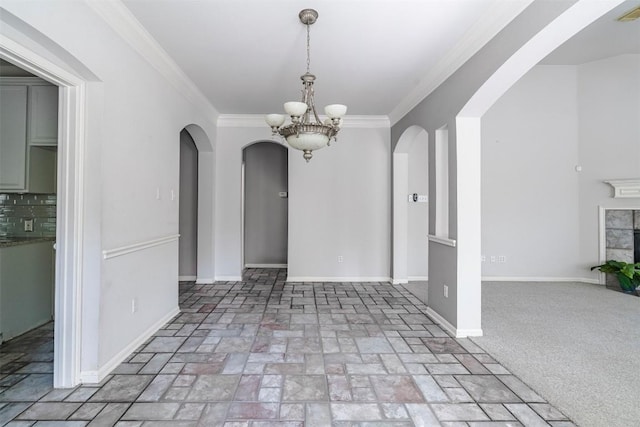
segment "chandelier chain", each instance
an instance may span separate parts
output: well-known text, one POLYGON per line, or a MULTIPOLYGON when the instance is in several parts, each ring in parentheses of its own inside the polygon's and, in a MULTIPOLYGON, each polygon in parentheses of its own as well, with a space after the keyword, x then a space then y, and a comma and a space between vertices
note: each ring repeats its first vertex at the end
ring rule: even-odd
POLYGON ((308 24, 306 25, 307 35, 307 70, 306 70, 308 74, 310 71, 310 25, 308 24))

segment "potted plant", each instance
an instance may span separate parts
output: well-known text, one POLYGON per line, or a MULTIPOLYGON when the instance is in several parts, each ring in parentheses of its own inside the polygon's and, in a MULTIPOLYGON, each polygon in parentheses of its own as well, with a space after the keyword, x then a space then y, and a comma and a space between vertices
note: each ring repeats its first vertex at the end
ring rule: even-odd
POLYGON ((618 279, 621 288, 627 293, 633 293, 638 288, 640 288, 640 263, 627 263, 622 261, 608 260, 604 264, 591 267, 591 270, 597 269, 604 273, 614 274, 618 279))

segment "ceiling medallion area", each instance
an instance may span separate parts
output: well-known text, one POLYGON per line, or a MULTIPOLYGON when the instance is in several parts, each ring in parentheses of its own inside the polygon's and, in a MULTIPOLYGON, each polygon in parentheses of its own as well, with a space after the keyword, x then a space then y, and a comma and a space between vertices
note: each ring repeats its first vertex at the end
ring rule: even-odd
POLYGON ((286 118, 281 114, 269 114, 265 116, 265 120, 272 130, 273 135, 279 134, 293 148, 303 151, 303 156, 307 162, 311 159, 314 151, 329 145, 332 137, 335 141, 347 109, 346 105, 334 104, 326 106, 324 111, 328 117, 323 123, 317 114, 314 101, 314 89, 313 85, 316 78, 310 71, 310 26, 316 22, 319 14, 313 9, 303 9, 298 15, 301 23, 306 26, 307 36, 306 45, 307 51, 307 72, 300 77, 303 85, 301 101, 293 101, 284 103, 284 110, 290 117, 291 123, 284 126, 286 118))

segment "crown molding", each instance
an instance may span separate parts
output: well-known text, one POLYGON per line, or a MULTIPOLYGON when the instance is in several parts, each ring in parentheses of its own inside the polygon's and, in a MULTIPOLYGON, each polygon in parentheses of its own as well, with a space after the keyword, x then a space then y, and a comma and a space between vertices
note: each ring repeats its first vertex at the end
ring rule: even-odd
MULTIPOLYGON (((268 126, 265 122, 264 115, 254 114, 219 114, 217 121, 217 127, 244 127, 263 128, 268 129, 268 126)), ((342 128, 390 128, 390 121, 388 116, 376 115, 348 115, 344 117, 342 128)), ((325 116, 320 116, 321 120, 324 120, 325 116)))
POLYGON ((468 60, 474 55, 509 23, 535 0, 523 0, 505 1, 497 0, 491 6, 469 29, 462 38, 434 67, 427 71, 415 89, 402 99, 400 103, 393 109, 389 115, 391 125, 393 126, 430 94, 468 60))
POLYGON ((135 17, 127 7, 119 0, 106 1, 102 0, 85 0, 88 5, 121 37, 142 57, 155 69, 162 75, 191 103, 202 110, 204 115, 214 119, 220 114, 165 50, 159 44, 135 17))

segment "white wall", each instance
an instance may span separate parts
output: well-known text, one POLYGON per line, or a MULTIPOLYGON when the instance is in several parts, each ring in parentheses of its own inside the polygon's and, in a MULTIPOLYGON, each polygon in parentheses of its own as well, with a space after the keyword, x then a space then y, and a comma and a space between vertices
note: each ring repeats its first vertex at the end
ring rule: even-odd
MULTIPOLYGON (((388 128, 346 128, 340 132, 338 141, 331 146, 315 152, 309 164, 305 162, 300 151, 289 149, 289 238, 288 273, 291 278, 352 278, 357 281, 366 278, 388 278, 390 269, 390 153, 388 128), (338 254, 344 257, 344 263, 337 263, 338 254)), ((242 148, 251 143, 272 138, 268 126, 252 120, 240 122, 224 124, 218 129, 217 141, 216 180, 219 184, 216 193, 216 273, 219 280, 238 280, 241 274, 241 174, 242 148)))
POLYGON ((489 278, 581 279, 594 281, 598 275, 589 271, 589 267, 598 263, 598 206, 613 207, 638 207, 640 202, 633 199, 613 199, 611 187, 603 180, 621 178, 638 178, 640 174, 640 55, 625 55, 574 66, 536 66, 515 85, 487 112, 482 121, 482 250, 487 259, 483 265, 483 276, 489 278), (506 255, 506 263, 491 263, 491 256, 506 255), (575 166, 581 166, 581 172, 575 172, 575 166))
POLYGON ((317 152, 309 163, 304 162, 301 152, 290 150, 289 165, 289 276, 290 280, 375 280, 389 280, 390 275, 391 219, 391 153, 388 128, 365 129, 343 128, 337 141, 329 147, 317 152), (338 256, 343 256, 343 262, 338 264, 338 256))
POLYGON ((482 253, 486 259, 482 267, 483 277, 502 276, 521 278, 563 278, 580 277, 585 274, 577 267, 580 245, 578 186, 578 175, 575 170, 578 160, 578 128, 575 66, 537 66, 528 73, 491 107, 482 119, 482 253), (506 256, 506 263, 500 263, 498 256, 506 256))
MULTIPOLYGON (((580 214, 580 266, 585 269, 598 263, 598 205, 610 208, 632 207, 640 208, 640 199, 612 199, 613 189, 602 181, 611 179, 640 178, 640 55, 625 55, 583 64, 578 67, 579 149, 579 162, 583 169, 579 176, 580 214)), ((597 277, 597 273, 592 273, 593 278, 597 277)))
POLYGON ((102 252, 178 234, 178 201, 170 196, 179 189, 179 131, 189 124, 196 123, 211 136, 215 135, 215 118, 206 116, 201 106, 192 103, 166 78, 137 53, 85 2, 3 1, 3 14, 10 13, 26 24, 12 36, 16 42, 39 48, 31 39, 40 40, 39 46, 53 47, 47 55, 66 69, 85 75, 76 65, 80 64, 97 78, 87 86, 87 108, 85 164, 83 180, 86 196, 83 211, 92 214, 83 218, 85 231, 84 250, 81 368, 83 378, 102 377, 134 348, 165 319, 177 310, 178 241, 103 260, 102 252), (135 298, 137 309, 132 313, 132 302, 135 298))

